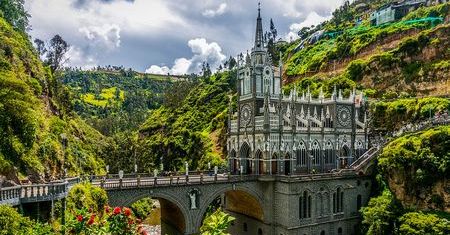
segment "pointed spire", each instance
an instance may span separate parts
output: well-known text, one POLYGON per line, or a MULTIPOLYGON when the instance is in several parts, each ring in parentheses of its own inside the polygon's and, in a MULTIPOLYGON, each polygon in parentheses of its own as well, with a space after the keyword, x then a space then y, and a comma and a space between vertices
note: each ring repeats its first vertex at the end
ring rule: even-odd
POLYGON ((339 94, 338 99, 341 100, 343 99, 342 91, 343 90, 339 89, 339 94))
POLYGON ((319 99, 322 100, 324 99, 323 87, 320 88, 319 99))
POLYGON ((320 120, 324 121, 325 119, 324 110, 322 107, 321 110, 320 120))
POLYGON ((263 34, 262 21, 260 13, 260 3, 258 3, 258 14, 256 27, 255 40, 254 51, 263 51, 264 49, 263 34))
POLYGON ((252 63, 251 62, 250 56, 247 49, 247 52, 245 60, 247 66, 248 66, 252 63))
POLYGON ((337 88, 335 84, 334 87, 332 95, 332 100, 335 101, 337 96, 337 89, 336 91, 337 88))

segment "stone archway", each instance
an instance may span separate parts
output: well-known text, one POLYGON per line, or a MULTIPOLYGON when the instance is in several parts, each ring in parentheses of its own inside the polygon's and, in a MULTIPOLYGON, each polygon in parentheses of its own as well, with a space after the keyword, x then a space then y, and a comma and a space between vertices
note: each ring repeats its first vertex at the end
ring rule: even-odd
POLYGON ((156 192, 141 192, 133 195, 133 193, 127 193, 127 191, 122 191, 114 197, 120 197, 126 199, 119 203, 110 202, 112 206, 125 206, 129 207, 135 202, 147 197, 158 200, 160 204, 161 214, 160 218, 161 220, 161 224, 162 234, 172 234, 177 235, 188 234, 196 229, 189 221, 190 214, 188 208, 185 207, 183 202, 179 200, 180 198, 174 195, 164 193, 156 192))
POLYGON ((250 174, 251 174, 251 157, 250 159, 251 151, 250 146, 245 142, 244 142, 241 147, 240 150, 240 155, 239 157, 242 162, 240 163, 246 163, 242 166, 244 166, 242 170, 245 171, 241 173, 250 174))
POLYGON ((284 163, 284 171, 285 175, 290 175, 291 173, 291 158, 289 153, 288 152, 285 156, 284 163))
POLYGON ((236 168, 238 168, 236 156, 236 152, 233 148, 230 153, 230 162, 231 160, 230 164, 232 173, 236 173, 238 169, 236 168))
POLYGON ((263 195, 254 190, 250 187, 239 185, 233 185, 231 188, 230 185, 225 185, 220 188, 217 188, 213 191, 204 199, 204 203, 202 203, 202 206, 198 212, 196 222, 194 223, 195 227, 200 228, 202 224, 205 215, 209 206, 219 197, 223 198, 222 207, 229 212, 235 213, 247 216, 261 222, 261 224, 264 220, 264 210, 263 195))
POLYGON ((278 158, 276 153, 275 152, 272 156, 271 163, 271 174, 274 175, 278 174, 278 158))
MULTIPOLYGON (((259 150, 257 150, 255 154, 255 158, 257 163, 258 174, 260 175, 264 174, 264 170, 263 155, 261 151, 259 150)), ((254 172, 256 172, 256 165, 255 168, 254 172)))
POLYGON ((347 145, 343 145, 340 151, 340 166, 341 168, 345 168, 347 167, 349 162, 348 163, 350 156, 350 150, 348 146, 347 145))

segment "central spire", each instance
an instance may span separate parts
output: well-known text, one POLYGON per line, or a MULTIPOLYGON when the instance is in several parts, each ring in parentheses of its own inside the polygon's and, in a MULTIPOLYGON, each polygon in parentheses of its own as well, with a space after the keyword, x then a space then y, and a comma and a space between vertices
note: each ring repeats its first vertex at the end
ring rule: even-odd
POLYGON ((255 40, 254 51, 263 51, 264 47, 263 37, 263 33, 262 22, 260 14, 260 3, 258 3, 258 14, 256 28, 255 40))

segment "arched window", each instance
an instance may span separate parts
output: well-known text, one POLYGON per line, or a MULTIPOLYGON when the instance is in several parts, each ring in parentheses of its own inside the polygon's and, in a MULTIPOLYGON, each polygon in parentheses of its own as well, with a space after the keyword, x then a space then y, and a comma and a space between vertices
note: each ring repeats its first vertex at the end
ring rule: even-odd
POLYGON ((333 213, 338 213, 343 212, 343 200, 344 194, 341 188, 339 187, 333 195, 333 213))
POLYGON ((331 141, 328 141, 326 145, 325 154, 325 164, 330 164, 334 163, 334 156, 333 158, 334 153, 333 146, 331 141))
POLYGON ((338 230, 338 235, 342 235, 343 233, 343 231, 341 227, 339 227, 338 230))
POLYGON ((361 140, 358 140, 356 146, 357 151, 356 155, 356 159, 360 157, 360 156, 364 154, 365 151, 363 143, 362 144, 361 140))
POLYGON ((324 230, 322 230, 320 234, 321 235, 325 235, 326 234, 324 230))
POLYGON ((324 214, 324 206, 323 197, 321 193, 318 193, 317 196, 317 200, 316 205, 317 205, 316 209, 317 213, 319 216, 323 216, 324 214))
POLYGON ((243 223, 243 231, 246 231, 244 232, 248 231, 247 223, 243 223))
POLYGON ((263 235, 262 229, 260 227, 258 230, 258 235, 263 235))
POLYGON ((306 166, 307 152, 305 144, 302 142, 301 141, 296 152, 296 162, 298 166, 306 166))
POLYGON ((299 218, 301 219, 306 218, 310 218, 311 216, 311 195, 305 190, 301 196, 299 198, 299 218))
POLYGON ((320 158, 321 152, 319 143, 316 140, 313 144, 312 148, 313 162, 314 165, 320 165, 320 158))
POLYGON ((362 205, 362 197, 363 196, 359 195, 357 197, 357 211, 359 211, 362 205))

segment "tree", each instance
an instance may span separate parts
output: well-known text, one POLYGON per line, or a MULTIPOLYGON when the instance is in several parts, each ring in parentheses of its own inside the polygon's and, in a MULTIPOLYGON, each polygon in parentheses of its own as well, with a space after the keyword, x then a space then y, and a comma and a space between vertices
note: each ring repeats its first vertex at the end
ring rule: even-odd
POLYGON ((28 28, 28 22, 29 24, 28 17, 30 16, 25 10, 23 6, 24 2, 24 0, 0 0, 0 15, 15 28, 23 32, 25 32, 28 28))
POLYGON ((202 75, 204 79, 208 79, 212 74, 209 63, 205 62, 203 62, 202 65, 202 75))
POLYGON ((270 34, 273 40, 275 41, 277 36, 277 31, 274 25, 272 18, 270 20, 270 34))
POLYGON ((375 235, 390 234, 389 231, 393 231, 394 226, 393 225, 396 217, 399 210, 394 200, 395 200, 391 192, 386 188, 381 195, 377 197, 371 198, 369 202, 367 207, 363 207, 361 210, 363 217, 362 223, 366 228, 367 235, 375 235))
POLYGON ((48 46, 45 63, 49 65, 52 71, 53 72, 54 72, 62 68, 62 67, 67 60, 66 55, 70 47, 68 43, 59 35, 55 35, 50 41, 48 46))
POLYGON ((45 43, 45 42, 40 39, 35 39, 34 41, 36 49, 40 57, 44 56, 46 54, 47 50, 45 43))
POLYGON ((231 70, 235 67, 237 63, 234 57, 230 56, 229 60, 228 61, 228 69, 231 70))
POLYGON ((438 217, 437 215, 431 214, 425 214, 419 211, 420 212, 410 212, 403 215, 399 220, 401 224, 399 230, 399 234, 404 235, 411 235, 432 234, 450 234, 450 223, 447 219, 438 217))
POLYGON ((231 223, 235 218, 226 213, 224 213, 220 208, 205 218, 202 225, 200 229, 201 234, 204 235, 228 235, 226 231, 231 223))
POLYGON ((270 21, 270 31, 266 33, 268 36, 268 40, 267 45, 268 51, 272 60, 273 65, 277 65, 278 64, 279 56, 279 51, 276 46, 275 44, 277 35, 277 31, 275 27, 272 18, 270 21))

